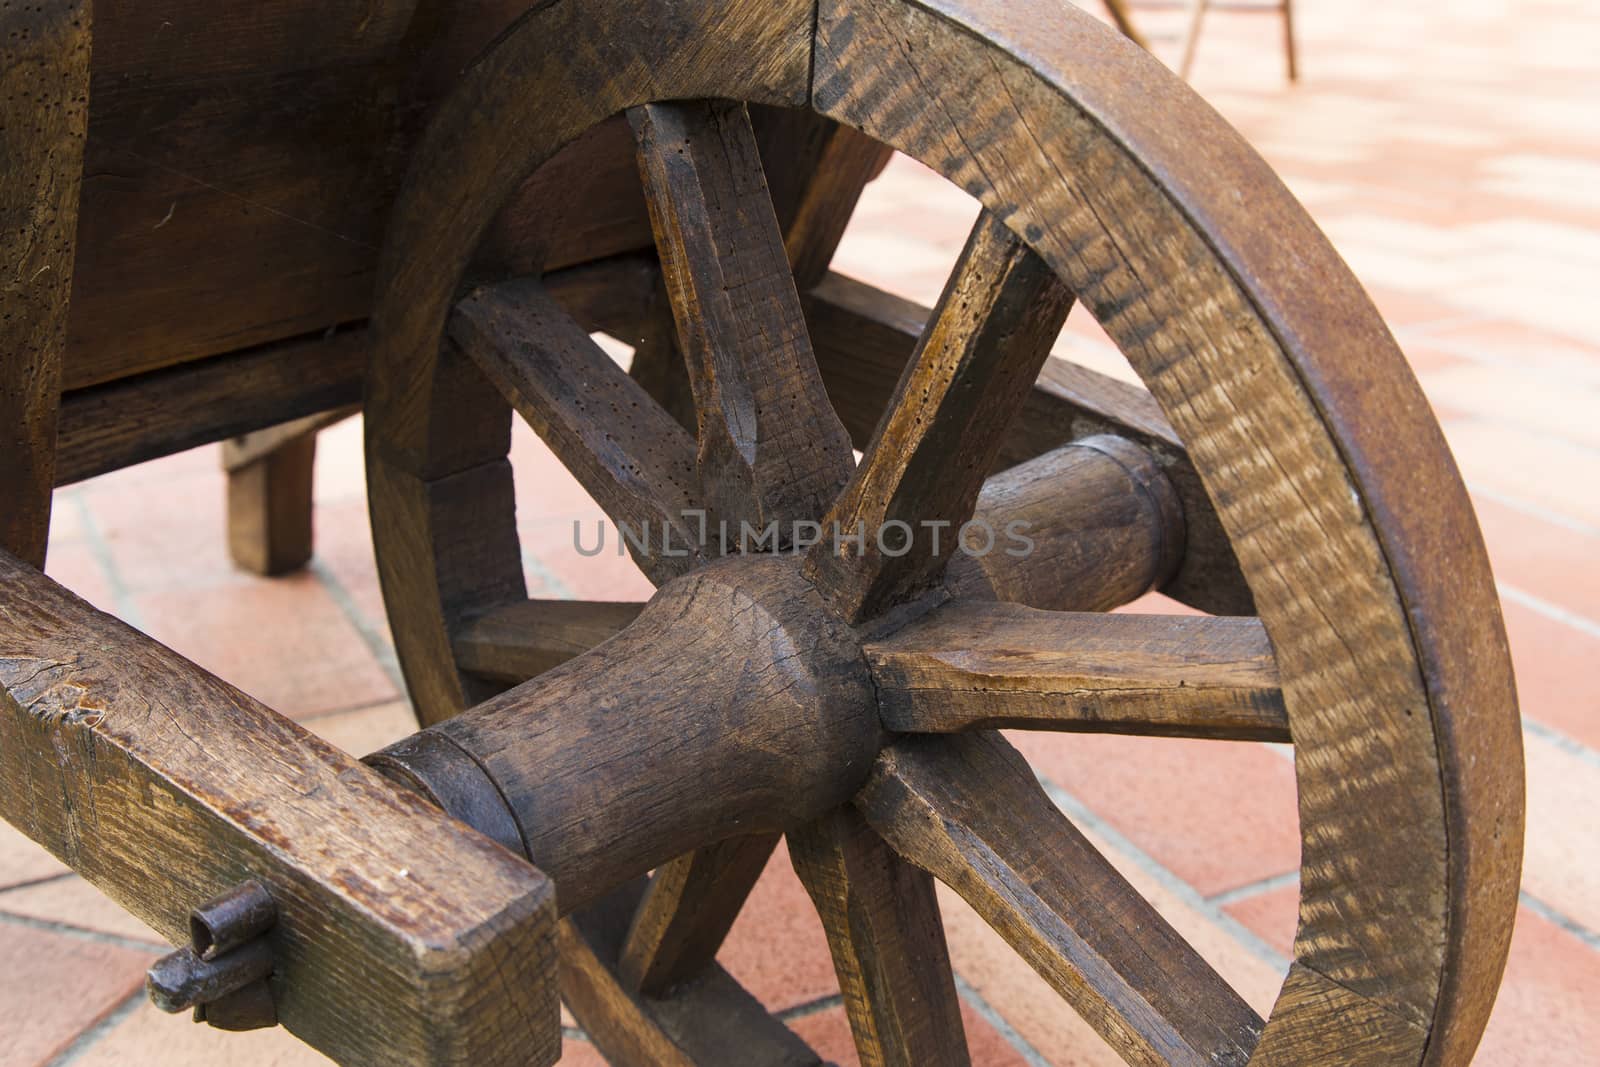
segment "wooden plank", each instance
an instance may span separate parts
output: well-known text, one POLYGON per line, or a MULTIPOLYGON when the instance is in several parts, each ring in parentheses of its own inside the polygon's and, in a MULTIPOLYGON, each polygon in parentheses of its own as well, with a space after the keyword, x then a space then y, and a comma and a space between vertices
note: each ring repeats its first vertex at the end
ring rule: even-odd
POLYGON ((636 618, 644 605, 628 603, 531 599, 502 605, 463 620, 453 631, 452 646, 460 670, 514 684, 523 682, 591 649, 622 630, 636 618))
POLYGON ((806 572, 839 612, 853 621, 876 614, 924 591, 939 579, 954 548, 936 550, 931 522, 955 529, 969 520, 1012 413, 1035 379, 1073 302, 1049 268, 991 214, 981 214, 933 315, 853 478, 823 521, 825 536, 807 555, 806 572), (895 547, 886 545, 890 524, 897 524, 895 547), (851 534, 861 539, 853 548, 842 541, 851 534))
MULTIPOLYGON (((1155 455, 1182 500, 1188 534, 1183 562, 1161 591, 1182 602, 1214 614, 1245 615, 1254 613, 1254 604, 1216 510, 1181 442, 1147 391, 1065 360, 1049 359, 1006 433, 1000 451, 999 466, 1018 465, 1069 441, 1097 434, 1116 434, 1137 442, 1155 455)), ((814 347, 831 400, 859 448, 867 445, 932 312, 925 307, 833 272, 803 297, 814 347)))
POLYGON ((707 549, 699 523, 705 516, 697 497, 692 439, 550 298, 538 281, 520 280, 478 290, 460 304, 451 320, 451 337, 500 388, 516 408, 622 532, 624 526, 633 538, 628 547, 647 576, 659 583, 689 570, 707 549))
POLYGON ((0 247, 0 499, 0 547, 43 567, 55 479, 57 421, 77 245, 79 192, 87 124, 91 28, 91 6, 82 0, 0 8, 0 247))
MULTIPOLYGON (((376 0, 357 9, 333 11, 318 0, 266 0, 230 10, 192 0, 144 4, 118 0, 97 5, 91 114, 82 202, 82 242, 67 348, 66 387, 75 389, 367 318, 390 208, 425 116, 480 51, 528 7, 518 0, 420 6, 410 0, 376 0)), ((630 152, 617 150, 615 125, 577 143, 517 190, 496 233, 498 248, 537 247, 548 270, 650 245, 650 233, 630 152), (536 212, 561 204, 553 241, 537 240, 536 212)))
POLYGON ((621 984, 646 996, 663 996, 686 981, 694 979, 712 965, 716 955, 777 844, 780 834, 762 834, 732 838, 678 858, 656 869, 634 915, 616 967, 621 984))
POLYGON ((746 106, 725 102, 646 105, 629 112, 639 144, 640 167, 663 271, 700 418, 698 460, 701 494, 716 519, 760 529, 776 523, 785 541, 795 521, 815 521, 849 477, 853 461, 847 436, 828 402, 810 347, 803 316, 746 106))
POLYGON ((895 732, 944 733, 984 729, 1021 728, 1285 742, 1291 740, 1271 646, 1258 619, 1196 616, 1119 615, 1042 611, 1014 604, 960 601, 945 606, 866 648, 885 727, 895 732))
POLYGON ((868 822, 900 855, 957 891, 1127 1062, 1150 1065, 1244 1065, 1263 1029, 1260 1019, 1163 918, 1057 810, 1036 781, 1026 761, 996 733, 978 733, 939 737, 904 738, 885 750, 856 803, 868 822))
POLYGON ((640 997, 617 982, 617 968, 630 918, 637 910, 645 887, 643 878, 625 885, 560 924, 562 998, 609 1062, 619 1067, 717 1067, 735 1064, 753 1067, 821 1067, 819 1057, 719 966, 713 963, 695 980, 681 985, 667 998, 640 997))
POLYGON ((824 133, 814 172, 800 194, 792 219, 784 227, 784 243, 796 284, 802 292, 811 289, 824 279, 865 187, 887 164, 894 151, 847 126, 834 124, 824 133))
POLYGON ((957 992, 932 879, 927 873, 900 860, 851 808, 841 808, 789 834, 790 857, 824 924, 861 1063, 874 1067, 956 1067, 970 1063, 957 992))
POLYGON ((188 909, 251 876, 266 884, 275 904, 273 992, 279 1018, 296 1035, 337 1060, 353 1063, 464 1064, 553 1063, 560 1051, 554 974, 554 887, 538 871, 409 794, 394 788, 356 761, 126 625, 96 610, 23 563, 0 553, 0 687, 0 814, 175 944, 189 940, 188 909))
POLYGON ((234 436, 224 442, 222 461, 223 469, 230 473, 251 465, 275 453, 281 448, 307 435, 313 435, 359 413, 359 405, 347 405, 284 422, 264 429, 234 436))
POLYGON ((156 458, 359 402, 369 349, 364 328, 299 339, 196 362, 67 393, 62 397, 57 484, 65 485, 156 458))

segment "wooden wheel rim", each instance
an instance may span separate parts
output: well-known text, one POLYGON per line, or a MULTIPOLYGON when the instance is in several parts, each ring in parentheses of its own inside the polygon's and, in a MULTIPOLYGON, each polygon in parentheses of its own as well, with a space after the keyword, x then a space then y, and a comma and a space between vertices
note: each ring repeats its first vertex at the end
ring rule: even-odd
MULTIPOLYGON (((1498 605, 1469 502, 1426 403, 1376 312, 1327 242, 1252 150, 1166 70, 1073 8, 986 0, 830 0, 763 5, 707 0, 690 13, 641 10, 634 3, 565 0, 534 9, 463 81, 429 129, 394 215, 377 311, 367 420, 374 531, 388 586, 394 568, 428 567, 434 532, 412 537, 405 485, 459 473, 429 424, 442 326, 479 236, 525 176, 596 122, 645 101, 713 97, 813 107, 925 162, 973 194, 1056 270, 1122 348, 1184 440, 1227 529, 1276 651, 1295 743, 1303 843, 1301 912, 1293 968, 1252 1061, 1460 1062, 1470 1055, 1492 1004, 1515 906, 1521 835, 1520 739, 1498 605), (479 117, 509 114, 522 105, 542 118, 507 127, 479 117)), ((407 664, 449 648, 396 627, 407 664)))

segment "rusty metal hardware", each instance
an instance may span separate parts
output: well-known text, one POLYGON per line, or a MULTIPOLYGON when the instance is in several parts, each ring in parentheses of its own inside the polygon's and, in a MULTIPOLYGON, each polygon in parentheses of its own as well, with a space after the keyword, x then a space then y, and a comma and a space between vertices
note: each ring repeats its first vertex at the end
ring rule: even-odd
POLYGON ((147 973, 147 989, 152 1002, 161 1010, 173 1013, 192 1008, 195 1020, 226 1030, 247 1030, 274 1026, 277 1020, 268 979, 273 967, 272 947, 264 936, 276 921, 276 910, 267 889, 252 879, 194 908, 190 916, 191 944, 160 959, 147 973))

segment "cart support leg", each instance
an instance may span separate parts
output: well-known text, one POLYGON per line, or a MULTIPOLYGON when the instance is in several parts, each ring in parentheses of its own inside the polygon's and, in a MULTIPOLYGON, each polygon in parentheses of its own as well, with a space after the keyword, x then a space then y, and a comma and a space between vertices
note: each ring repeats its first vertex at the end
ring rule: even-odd
POLYGON ((75 245, 79 190, 87 123, 90 40, 90 3, 86 0, 0 7, 0 235, 0 546, 38 567, 43 565, 54 481, 54 452, 75 245))
POLYGON ((318 432, 350 415, 354 407, 319 413, 271 428, 230 439, 223 444, 222 463, 227 474, 229 550, 236 567, 263 576, 278 576, 300 569, 310 560, 313 549, 313 472, 318 432))

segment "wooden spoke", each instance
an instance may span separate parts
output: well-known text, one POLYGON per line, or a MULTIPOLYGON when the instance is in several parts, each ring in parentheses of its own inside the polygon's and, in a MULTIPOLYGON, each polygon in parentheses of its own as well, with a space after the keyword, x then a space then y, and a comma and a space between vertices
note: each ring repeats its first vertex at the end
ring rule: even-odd
POLYGON ((658 583, 688 570, 700 556, 701 527, 694 516, 699 507, 693 489, 693 444, 688 435, 645 394, 533 280, 520 280, 478 290, 458 305, 450 321, 450 336, 509 398, 519 412, 617 525, 630 533, 629 548, 648 577, 658 583))
POLYGON ((1263 1027, 1255 1013, 1053 806, 1021 756, 996 733, 979 733, 942 737, 907 737, 885 750, 856 803, 868 822, 900 855, 956 889, 1128 1062, 1142 1064, 1245 1064, 1263 1027))
POLYGON ((827 131, 811 181, 807 183, 785 235, 785 245, 795 281, 802 292, 823 280, 866 184, 882 170, 894 151, 846 125, 835 124, 827 131))
POLYGON ((934 548, 934 532, 923 524, 938 522, 954 529, 969 519, 1010 417, 1036 377, 1071 306, 1071 297, 1047 266, 988 212, 981 215, 927 329, 856 475, 824 520, 824 537, 808 554, 807 573, 842 614, 853 620, 876 613, 930 585, 943 572, 954 530, 947 529, 942 552, 934 548), (842 540, 847 534, 862 538, 857 545, 842 540))
POLYGON ((710 965, 775 848, 780 834, 761 834, 730 839, 675 859, 655 872, 634 916, 618 961, 618 976, 624 986, 649 996, 658 996, 703 972, 710 965))
POLYGON ((820 1059, 720 966, 712 962, 697 978, 674 989, 670 998, 643 997, 619 984, 616 971, 631 917, 638 910, 646 884, 642 878, 621 887, 559 924, 562 1000, 594 1039, 609 1062, 620 1067, 715 1067, 729 1063, 759 1067, 818 1067, 820 1059))
POLYGON ((722 102, 644 105, 629 112, 638 139, 640 167, 659 253, 699 414, 699 468, 703 494, 719 519, 762 527, 775 521, 784 532, 797 520, 811 521, 820 515, 849 477, 852 459, 848 438, 828 402, 814 358, 745 105, 722 102))
POLYGON ((788 835, 792 862, 822 917, 862 1064, 898 1067, 932 1067, 969 1064, 958 999, 933 884, 927 873, 901 861, 851 808, 842 808, 788 835))
POLYGON ((1025 728, 1288 742, 1288 723, 1270 644, 1258 619, 1196 616, 1115 615, 1041 611, 1014 604, 957 600, 867 648, 885 727, 898 732, 944 733, 991 728, 1025 728))
POLYGON ((499 607, 464 621, 453 634, 452 646, 457 664, 462 671, 514 684, 527 680, 590 649, 625 628, 643 610, 643 604, 555 600, 526 600, 499 607))
MULTIPOLYGON (((1161 591, 1184 603, 1218 615, 1254 615, 1254 603, 1228 539, 1193 462, 1151 395, 1146 390, 1058 358, 1047 362, 1005 434, 997 463, 1002 466, 1020 464, 1078 438, 1096 434, 1116 434, 1141 444, 1155 455, 1181 499, 1189 535, 1181 567, 1161 591)), ((866 448, 932 313, 925 307, 833 272, 804 298, 815 353, 833 404, 858 447, 866 448)))

